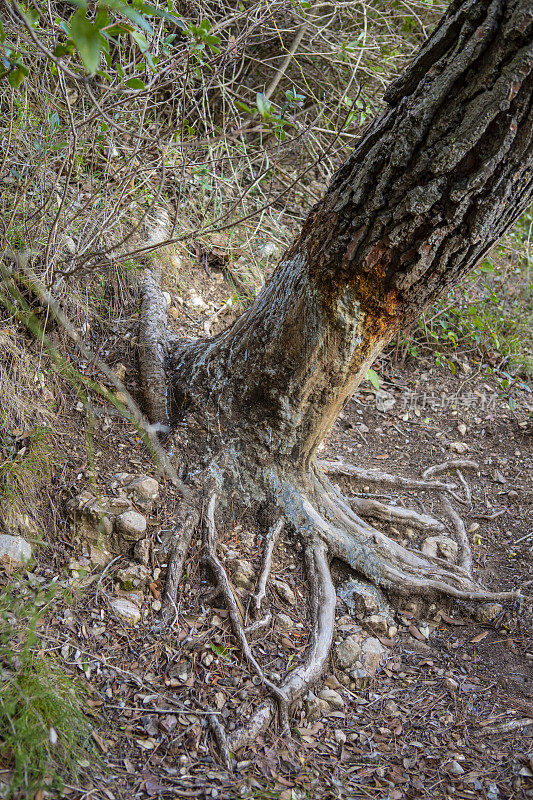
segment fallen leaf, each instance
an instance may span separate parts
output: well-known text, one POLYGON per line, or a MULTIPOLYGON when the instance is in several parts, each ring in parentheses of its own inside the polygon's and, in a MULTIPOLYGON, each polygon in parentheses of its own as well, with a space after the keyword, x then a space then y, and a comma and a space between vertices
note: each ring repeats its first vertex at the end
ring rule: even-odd
POLYGON ((419 631, 417 627, 411 624, 412 625, 409 625, 408 629, 411 635, 418 640, 424 642, 426 641, 426 637, 419 631))
POLYGON ((488 636, 489 632, 490 631, 484 631, 474 637, 469 641, 472 643, 477 643, 481 641, 488 636))

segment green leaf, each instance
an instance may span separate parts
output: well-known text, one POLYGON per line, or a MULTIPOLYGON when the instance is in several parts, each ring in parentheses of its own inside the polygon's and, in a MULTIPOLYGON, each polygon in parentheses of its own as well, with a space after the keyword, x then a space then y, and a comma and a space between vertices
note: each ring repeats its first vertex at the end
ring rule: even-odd
POLYGON ((253 114, 254 113, 252 109, 245 103, 240 101, 235 101, 235 106, 240 110, 245 112, 249 114, 253 114))
POLYGON ((365 378, 367 381, 368 379, 377 391, 379 388, 379 377, 377 373, 371 368, 367 371, 365 378))
POLYGON ((6 36, 1 20, 0 21, 0 43, 2 43, 5 41, 6 37, 6 36))
POLYGON ((153 33, 153 28, 143 15, 126 3, 122 2, 122 0, 106 0, 101 4, 113 10, 129 19, 149 34, 153 33))
POLYGON ((265 95, 266 94, 259 92, 256 96, 256 103, 259 113, 263 116, 269 115, 271 111, 272 105, 270 101, 265 95))
POLYGON ((82 60, 85 66, 90 73, 95 73, 98 69, 100 60, 101 48, 101 42, 100 33, 98 27, 87 19, 85 12, 80 9, 72 17, 70 28, 70 36, 75 45, 82 60))
POLYGON ((53 55, 58 58, 67 55, 72 55, 74 49, 72 43, 68 43, 64 45, 57 45, 53 52, 53 55))
POLYGON ((12 88, 16 89, 22 84, 26 77, 28 73, 28 69, 21 65, 17 65, 8 75, 8 81, 12 88))
POLYGON ((128 88, 135 89, 144 89, 145 87, 145 83, 141 80, 138 78, 131 78, 125 82, 125 84, 128 88))

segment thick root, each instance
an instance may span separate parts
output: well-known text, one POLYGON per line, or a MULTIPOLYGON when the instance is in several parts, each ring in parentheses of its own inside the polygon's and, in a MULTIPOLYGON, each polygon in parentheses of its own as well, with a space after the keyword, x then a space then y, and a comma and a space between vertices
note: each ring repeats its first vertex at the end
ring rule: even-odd
POLYGON ((354 497, 350 497, 349 500, 351 506, 357 513, 364 517, 372 517, 390 523, 398 523, 418 529, 435 532, 443 532, 445 528, 444 524, 440 521, 426 514, 421 514, 415 511, 398 506, 394 506, 389 504, 385 504, 373 499, 354 497))
MULTIPOLYGON (((326 549, 322 543, 316 541, 306 547, 306 559, 311 595, 310 607, 312 621, 311 636, 305 662, 291 672, 280 687, 286 699, 287 709, 296 701, 315 683, 319 680, 325 669, 333 640, 335 616, 336 594, 331 576, 326 549)), ((263 731, 267 728, 274 714, 274 704, 270 702, 262 705, 257 709, 247 723, 228 737, 229 749, 234 752, 250 744, 263 731)), ((308 538, 307 530, 300 531, 304 539, 308 538)))
MULTIPOLYGON (((490 592, 472 578, 472 556, 464 523, 449 501, 449 496, 458 489, 457 484, 433 480, 432 475, 452 469, 458 474, 460 485, 468 498, 466 482, 459 470, 478 466, 460 461, 439 465, 422 480, 398 479, 385 473, 353 469, 355 478, 380 482, 401 489, 440 490, 445 513, 455 532, 459 548, 459 563, 455 564, 402 546, 362 518, 367 515, 431 531, 445 531, 444 523, 432 516, 366 499, 355 498, 352 505, 324 473, 324 463, 312 465, 307 476, 264 474, 266 494, 274 498, 282 515, 267 533, 257 586, 249 601, 254 618, 263 610, 263 616, 246 627, 245 610, 235 594, 225 569, 217 554, 216 506, 224 483, 223 471, 216 465, 211 471, 217 478, 218 490, 210 495, 203 517, 204 539, 204 560, 214 577, 216 594, 222 597, 227 609, 233 633, 247 665, 259 678, 268 695, 244 725, 230 734, 226 733, 217 714, 210 714, 208 723, 227 769, 231 769, 231 754, 250 744, 272 723, 277 709, 280 731, 289 731, 289 710, 321 677, 326 667, 334 635, 336 596, 329 565, 331 558, 339 559, 372 584, 396 596, 418 595, 432 599, 440 595, 471 601, 514 600, 520 597, 520 592, 490 592), (278 686, 268 679, 253 652, 249 637, 270 624, 271 614, 263 609, 274 549, 285 524, 302 541, 305 555, 311 624, 310 638, 303 663, 293 669, 278 686)), ((184 556, 199 518, 191 512, 185 518, 184 530, 171 558, 165 599, 172 605, 182 571, 184 556)), ((352 476, 352 468, 334 463, 332 472, 352 476)))
POLYGON ((147 413, 150 422, 165 426, 169 426, 169 415, 167 405, 167 383, 165 365, 168 350, 167 303, 159 285, 159 276, 151 270, 147 270, 144 279, 141 290, 141 308, 139 334, 139 365, 142 385, 144 390, 144 400, 147 413))
POLYGON ((377 469, 363 469, 354 465, 339 461, 328 461, 320 460, 317 465, 325 472, 330 475, 339 475, 371 483, 377 483, 386 485, 396 489, 452 491, 458 487, 454 484, 437 481, 414 479, 389 474, 377 469))
POLYGON ((271 527, 267 535, 262 564, 261 571, 255 594, 252 602, 255 613, 259 612, 266 593, 266 587, 271 568, 272 558, 273 552, 279 536, 284 524, 284 520, 280 519, 275 525, 271 527))
POLYGON ((182 576, 184 563, 189 549, 193 533, 198 527, 200 516, 196 509, 191 509, 186 516, 184 522, 175 521, 173 528, 172 547, 169 557, 162 608, 163 617, 167 622, 174 617, 177 611, 177 599, 178 589, 182 576))

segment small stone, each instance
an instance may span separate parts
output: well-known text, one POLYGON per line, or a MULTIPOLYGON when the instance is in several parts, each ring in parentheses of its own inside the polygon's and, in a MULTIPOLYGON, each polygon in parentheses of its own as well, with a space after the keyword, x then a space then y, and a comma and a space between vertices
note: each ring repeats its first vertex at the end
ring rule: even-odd
POLYGON ((453 442, 449 444, 449 449, 453 452, 460 454, 465 454, 469 448, 467 444, 462 442, 453 442))
POLYGON ((376 673, 380 666, 382 660, 387 651, 385 647, 375 637, 370 637, 365 639, 362 646, 362 656, 361 660, 364 668, 372 676, 376 673))
POLYGON ((459 685, 457 681, 450 677, 446 677, 444 681, 444 686, 451 691, 456 691, 459 687, 459 685))
POLYGON ((114 598, 109 602, 114 612, 125 622, 129 624, 134 625, 140 621, 141 615, 139 608, 134 603, 127 599, 123 598, 114 598))
POLYGON ((318 694, 319 698, 326 701, 329 705, 335 709, 340 710, 344 709, 344 700, 340 694, 337 691, 327 688, 321 690, 318 694))
POLYGON ((478 606, 475 613, 476 619, 481 623, 488 624, 494 621, 502 612, 503 608, 501 604, 497 603, 485 603, 478 606))
POLYGON ((311 722, 317 720, 329 711, 330 708, 328 703, 323 699, 316 697, 313 692, 309 692, 305 702, 306 717, 311 722))
POLYGON ((360 659, 362 652, 362 648, 361 637, 357 635, 353 635, 348 637, 342 642, 335 647, 335 655, 338 666, 342 670, 347 671, 353 668, 356 662, 360 659))
POLYGON ((455 775, 460 775, 464 774, 464 769, 457 761, 453 760, 449 768, 449 772, 455 775))
POLYGON ((145 538, 138 541, 135 545, 134 550, 134 554, 138 561, 145 566, 148 566, 150 558, 150 539, 145 538))
POLYGON ((126 540, 137 541, 142 538, 147 526, 146 518, 141 514, 133 510, 129 510, 120 514, 116 517, 115 524, 117 529, 126 540))
POLYGON ((153 601, 151 605, 152 609, 156 612, 160 611, 162 606, 161 600, 157 599, 153 601))
POLYGON ((22 569, 31 558, 32 554, 31 546, 26 540, 19 536, 13 536, 6 534, 0 534, 0 562, 8 571, 22 569))
POLYGON ((232 582, 237 588, 241 588, 245 590, 250 590, 253 586, 256 573, 254 569, 250 563, 243 559, 236 558, 232 558, 227 560, 232 570, 232 582))
POLYGON ((510 490, 508 493, 508 498, 514 501, 515 500, 517 500, 519 496, 519 493, 515 490, 510 490))
POLYGON ((370 681, 371 677, 367 671, 364 668, 360 667, 351 671, 349 675, 353 680, 353 688, 351 683, 349 688, 358 689, 363 689, 370 681))
POLYGON ((214 656, 211 652, 207 651, 202 656, 202 661, 203 665, 208 667, 212 664, 214 660, 214 656))
POLYGON ((467 431, 467 428, 465 424, 463 423, 459 423, 458 426, 458 430, 461 436, 465 436, 467 431))
POLYGON ((287 583, 283 581, 279 580, 274 580, 273 583, 274 588, 277 593, 281 598, 283 600, 291 606, 295 606, 296 602, 296 597, 293 591, 287 583))
POLYGON ((387 636, 389 631, 390 621, 387 614, 383 613, 374 614, 365 619, 364 622, 375 632, 384 636, 387 636))
POLYGON ((493 480, 498 483, 502 484, 506 484, 506 479, 502 473, 499 470, 495 470, 493 474, 493 480))
POLYGON ((146 567, 140 564, 131 564, 126 567, 117 571, 117 578, 123 589, 128 590, 135 588, 143 587, 150 581, 150 572, 146 567))
POLYGON ((208 309, 208 306, 203 299, 199 294, 195 292, 191 292, 189 299, 189 306, 198 310, 204 311, 208 309))
POLYGON ((282 630, 289 630, 293 628, 294 624, 293 620, 288 615, 281 613, 276 615, 275 621, 276 627, 282 630))
POLYGON ((423 543, 421 549, 424 554, 434 557, 440 557, 454 564, 457 558, 458 546, 454 539, 446 536, 434 536, 432 537, 428 537, 423 543))
POLYGON ((364 668, 370 676, 374 675, 379 667, 386 650, 376 638, 372 637, 366 637, 362 634, 356 634, 346 638, 343 642, 337 645, 335 649, 335 656, 340 669, 348 672, 358 666, 364 668))
POLYGON ((338 679, 333 675, 328 675, 325 680, 324 682, 326 687, 327 687, 334 690, 339 689, 341 685, 338 679))
POLYGON ((159 496, 159 484, 153 477, 142 475, 134 479, 126 488, 127 493, 132 495, 134 502, 142 508, 151 508, 154 502, 158 500, 159 496))
POLYGON ((469 533, 473 533, 477 531, 480 527, 479 523, 474 522, 468 527, 467 532, 469 533))
POLYGON ((340 745, 344 745, 347 739, 346 735, 342 730, 338 729, 337 728, 334 732, 334 737, 336 742, 340 745))

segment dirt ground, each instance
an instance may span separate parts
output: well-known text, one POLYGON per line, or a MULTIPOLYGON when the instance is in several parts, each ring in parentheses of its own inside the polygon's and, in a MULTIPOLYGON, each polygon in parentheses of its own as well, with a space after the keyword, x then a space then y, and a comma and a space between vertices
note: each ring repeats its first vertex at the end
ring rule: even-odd
MULTIPOLYGON (((342 697, 343 705, 311 721, 302 705, 292 716, 292 736, 279 739, 275 726, 246 751, 238 753, 232 774, 221 767, 215 742, 206 729, 207 712, 214 709, 230 731, 262 697, 258 681, 243 663, 230 631, 227 611, 203 599, 211 584, 200 558, 200 540, 193 546, 174 623, 163 626, 158 615, 158 601, 166 570, 158 544, 171 524, 180 497, 162 479, 160 499, 148 516, 150 586, 135 592, 142 620, 132 627, 114 614, 109 600, 129 593, 120 587, 115 575, 133 557, 114 560, 103 572, 84 555, 65 509, 70 499, 88 487, 109 494, 109 481, 116 472, 155 475, 153 465, 130 426, 102 408, 94 427, 94 467, 87 458, 85 411, 74 406, 58 448, 64 455, 48 490, 50 522, 46 537, 53 547, 41 550, 34 573, 48 580, 57 575, 73 597, 39 627, 43 651, 54 651, 66 671, 81 678, 88 689, 87 710, 95 730, 96 766, 83 766, 75 782, 68 781, 61 795, 75 800, 174 797, 201 798, 367 798, 393 800, 405 798, 533 798, 533 620, 530 601, 506 605, 491 623, 479 622, 473 606, 447 601, 430 606, 408 602, 397 615, 397 635, 380 639, 387 652, 373 680, 355 688, 341 685, 333 656, 326 676, 342 697)), ((400 365, 391 350, 376 367, 382 381, 378 392, 367 382, 349 402, 329 438, 323 456, 417 478, 425 468, 457 456, 477 461, 480 469, 465 473, 472 493, 472 504, 459 509, 470 535, 477 576, 491 590, 521 590, 533 596, 533 471, 532 400, 523 393, 513 411, 475 361, 463 357, 455 376, 428 356, 400 365)), ((275 623, 254 642, 254 651, 273 680, 301 660, 306 646, 305 577, 297 546, 286 532, 276 551, 272 574, 291 591, 268 590, 275 623)), ((169 283, 172 317, 179 332, 193 336, 229 320, 232 308, 217 314, 230 290, 221 272, 197 276, 194 291, 205 307, 169 283)), ((226 563, 243 558, 257 574, 265 531, 257 530, 243 512, 237 512, 232 528, 219 533, 226 563)), ((127 388, 136 393, 134 305, 129 318, 105 343, 109 364, 125 364, 127 388)), ((410 496, 341 481, 342 491, 413 505, 410 496)), ((339 598, 337 639, 361 623, 349 617, 344 602, 339 598)), ((439 499, 420 498, 428 512, 440 516, 439 499)), ((406 534, 385 525, 384 531, 402 541, 406 534)), ((249 592, 242 588, 238 593, 245 607, 249 592)), ((181 285, 194 286, 185 273, 181 285)), ((411 531, 412 545, 421 544, 411 531)))

